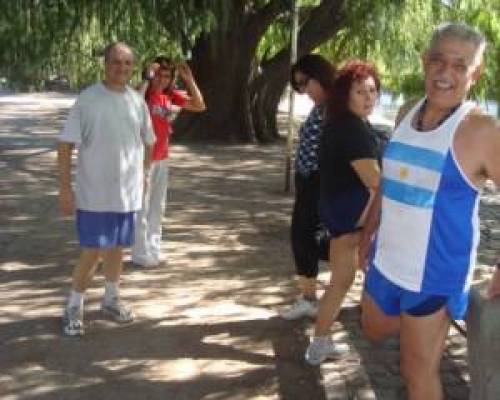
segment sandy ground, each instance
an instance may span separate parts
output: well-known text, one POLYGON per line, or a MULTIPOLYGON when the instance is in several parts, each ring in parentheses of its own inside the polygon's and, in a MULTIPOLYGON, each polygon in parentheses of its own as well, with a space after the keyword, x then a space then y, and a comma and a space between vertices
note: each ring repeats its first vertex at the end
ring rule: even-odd
MULTIPOLYGON (((4 400, 25 399, 202 399, 207 400, 238 399, 404 399, 404 391, 399 376, 397 340, 375 347, 361 339, 358 321, 359 278, 349 294, 339 321, 333 328, 335 337, 350 344, 353 350, 346 359, 316 368, 305 365, 303 356, 312 328, 312 321, 286 322, 277 317, 277 311, 293 299, 294 287, 288 233, 292 196, 284 192, 284 164, 281 146, 250 146, 174 145, 172 150, 170 188, 163 249, 168 261, 164 267, 149 270, 139 269, 126 262, 121 294, 137 313, 137 321, 127 326, 119 326, 104 319, 98 311, 104 280, 98 275, 88 293, 86 308, 86 335, 80 340, 60 336, 60 316, 77 250, 72 221, 58 218, 55 154, 55 138, 72 98, 50 93, 0 98, 0 291, 0 398, 4 400)), ((443 365, 443 375, 449 399, 466 399, 468 395, 468 374, 464 339, 453 330, 443 365)), ((490 226, 498 212, 498 198, 493 196, 488 204, 490 226)), ((493 254, 492 244, 482 250, 483 263, 493 254)), ((499 234, 493 233, 492 243, 497 243, 499 234)), ((322 279, 328 278, 324 267, 322 279)))

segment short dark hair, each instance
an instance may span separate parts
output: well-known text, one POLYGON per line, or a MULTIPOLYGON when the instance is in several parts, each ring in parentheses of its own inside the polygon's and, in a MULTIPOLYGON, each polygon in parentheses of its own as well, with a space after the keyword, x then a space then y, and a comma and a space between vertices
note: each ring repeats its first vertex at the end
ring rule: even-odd
POLYGON ((176 63, 170 58, 166 56, 162 55, 155 57, 154 62, 159 64, 160 66, 160 70, 162 70, 169 71, 171 75, 171 80, 169 85, 165 90, 166 94, 167 93, 171 92, 174 88, 177 75, 177 70, 176 63))
MULTIPOLYGON (((177 73, 177 69, 176 64, 172 59, 168 57, 163 55, 159 55, 153 59, 153 63, 159 64, 159 70, 169 71, 171 75, 171 79, 168 87, 163 91, 165 94, 169 94, 174 90, 177 73)), ((151 88, 149 85, 144 98, 148 99, 151 93, 151 88)), ((143 71, 143 75, 147 68, 147 67, 143 71)))
POLYGON ((378 93, 380 90, 380 79, 375 67, 371 63, 356 59, 353 59, 348 61, 345 65, 337 74, 334 85, 332 95, 328 101, 328 113, 329 117, 339 117, 345 115, 349 110, 348 106, 351 87, 355 81, 363 80, 369 77, 373 77, 378 93))
POLYGON ((112 51, 113 51, 115 47, 124 47, 130 50, 135 60, 135 55, 133 50, 129 45, 124 42, 117 41, 115 42, 109 43, 104 49, 103 53, 104 55, 104 62, 108 61, 112 51))
POLYGON ((332 93, 335 77, 336 70, 333 64, 319 54, 307 54, 299 59, 291 68, 290 81, 291 86, 295 91, 300 92, 299 86, 295 79, 295 73, 300 72, 309 77, 318 81, 321 86, 328 96, 332 93))

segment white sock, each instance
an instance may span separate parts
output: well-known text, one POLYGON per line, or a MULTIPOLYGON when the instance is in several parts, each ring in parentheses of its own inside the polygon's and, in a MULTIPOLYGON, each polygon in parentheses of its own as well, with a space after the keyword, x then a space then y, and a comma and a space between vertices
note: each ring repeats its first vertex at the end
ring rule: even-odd
POLYGON ((71 290, 68 298, 67 307, 69 309, 75 307, 79 308, 83 308, 84 298, 84 294, 79 292, 74 291, 76 290, 71 290))
POLYGON ((105 283, 105 291, 103 303, 109 304, 116 301, 116 300, 119 296, 119 283, 106 280, 105 283))

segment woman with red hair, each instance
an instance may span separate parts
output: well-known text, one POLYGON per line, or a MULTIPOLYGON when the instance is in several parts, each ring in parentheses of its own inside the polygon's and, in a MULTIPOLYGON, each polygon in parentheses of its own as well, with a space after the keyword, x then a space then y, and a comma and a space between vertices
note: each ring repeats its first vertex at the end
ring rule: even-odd
POLYGON ((320 146, 320 190, 319 213, 331 236, 329 251, 330 255, 331 279, 321 299, 315 327, 315 333, 305 355, 307 362, 316 366, 327 359, 341 356, 348 352, 349 348, 346 344, 334 343, 329 334, 329 329, 337 317, 344 298, 353 283, 357 265, 357 250, 359 239, 359 232, 363 224, 367 208, 380 181, 380 172, 377 159, 377 146, 374 134, 367 118, 372 112, 376 104, 380 88, 380 82, 376 71, 371 64, 357 60, 351 60, 340 70, 335 81, 332 95, 329 99, 328 116, 320 146))

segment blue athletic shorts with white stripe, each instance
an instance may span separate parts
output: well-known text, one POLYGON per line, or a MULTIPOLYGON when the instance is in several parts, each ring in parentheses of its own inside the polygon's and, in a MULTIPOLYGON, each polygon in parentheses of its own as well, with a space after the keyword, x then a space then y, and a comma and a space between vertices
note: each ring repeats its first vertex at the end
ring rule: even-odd
POLYGON ((116 212, 95 212, 91 211, 77 210, 76 217, 76 225, 80 246, 86 248, 103 248, 126 247, 131 247, 134 242, 135 220, 135 212, 128 212, 124 213, 116 212))
POLYGON ((430 315, 442 308, 446 307, 448 313, 451 318, 455 320, 463 319, 467 310, 469 298, 469 291, 450 295, 439 295, 409 291, 400 287, 389 280, 378 271, 377 268, 371 265, 365 277, 365 290, 384 313, 390 316, 396 316, 405 313, 415 317, 430 315))

